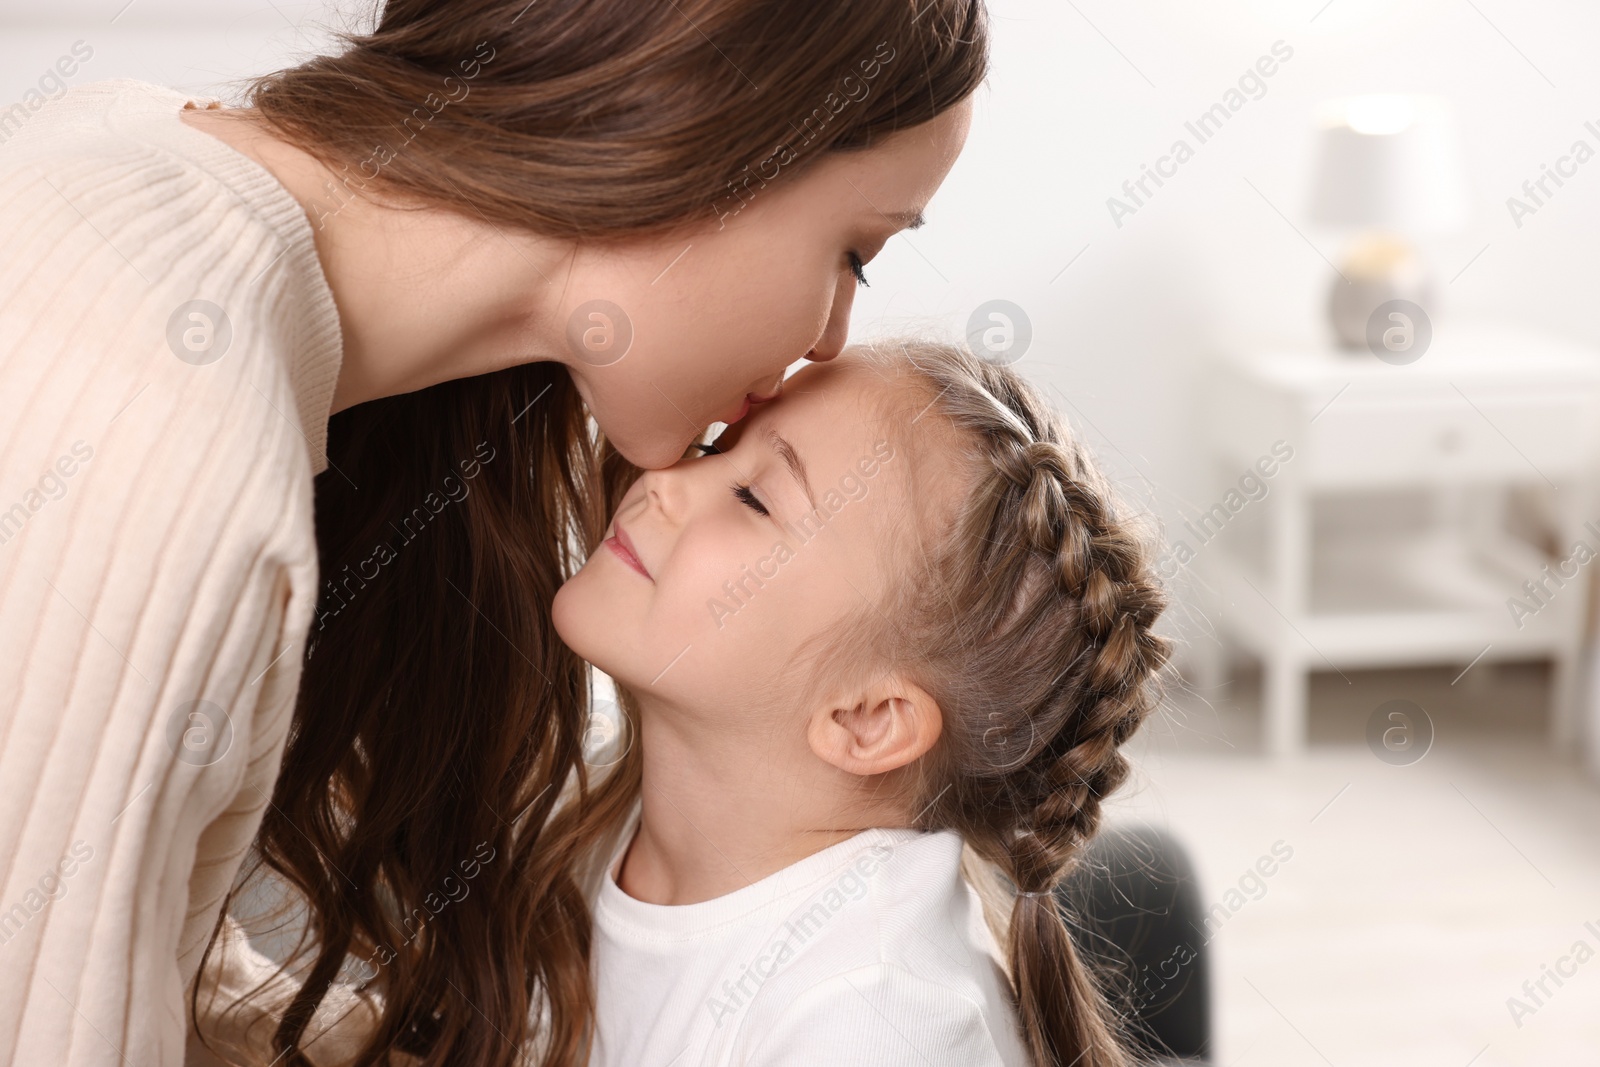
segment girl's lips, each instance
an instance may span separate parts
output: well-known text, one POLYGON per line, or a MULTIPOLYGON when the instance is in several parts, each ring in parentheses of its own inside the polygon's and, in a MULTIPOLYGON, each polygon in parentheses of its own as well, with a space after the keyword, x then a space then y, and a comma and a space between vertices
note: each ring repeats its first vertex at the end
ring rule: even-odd
POLYGON ((751 397, 747 393, 736 412, 729 417, 725 416, 720 421, 727 425, 732 425, 737 423, 743 419, 749 412, 751 405, 751 397))
POLYGON ((619 524, 614 527, 614 535, 603 540, 603 545, 609 549, 627 565, 652 582, 653 578, 643 564, 632 542, 623 527, 619 524))

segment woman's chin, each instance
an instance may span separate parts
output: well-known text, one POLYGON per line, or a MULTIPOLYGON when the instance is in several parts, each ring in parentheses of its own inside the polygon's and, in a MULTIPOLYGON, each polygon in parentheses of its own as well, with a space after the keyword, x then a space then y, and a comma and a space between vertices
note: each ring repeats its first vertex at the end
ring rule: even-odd
POLYGON ((651 443, 630 453, 623 450, 622 455, 635 466, 645 470, 664 470, 683 460, 693 441, 699 437, 699 433, 692 435, 651 443))
MULTIPOLYGON (((688 424, 676 410, 669 409, 676 422, 653 431, 636 423, 617 435, 606 431, 606 439, 633 466, 646 470, 667 469, 682 460, 693 441, 697 439, 702 431, 690 432, 688 424)), ((606 430, 603 421, 600 428, 606 430)))

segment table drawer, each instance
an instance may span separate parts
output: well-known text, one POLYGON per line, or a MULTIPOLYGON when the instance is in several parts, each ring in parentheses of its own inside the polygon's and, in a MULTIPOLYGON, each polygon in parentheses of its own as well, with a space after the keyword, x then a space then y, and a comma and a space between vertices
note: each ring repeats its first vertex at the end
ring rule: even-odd
POLYGON ((1314 484, 1326 486, 1363 486, 1491 480, 1503 481, 1554 482, 1596 465, 1596 397, 1585 390, 1568 395, 1473 397, 1471 403, 1459 394, 1434 398, 1340 398, 1310 424, 1310 478, 1314 484))

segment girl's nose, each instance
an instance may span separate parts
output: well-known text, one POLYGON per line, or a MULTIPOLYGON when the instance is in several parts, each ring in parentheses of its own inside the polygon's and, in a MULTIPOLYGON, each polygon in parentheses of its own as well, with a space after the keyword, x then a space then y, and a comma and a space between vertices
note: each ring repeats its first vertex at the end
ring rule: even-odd
POLYGON ((681 521, 685 514, 689 491, 686 483, 689 461, 685 460, 668 468, 645 471, 639 478, 645 493, 647 506, 656 510, 669 521, 681 521))

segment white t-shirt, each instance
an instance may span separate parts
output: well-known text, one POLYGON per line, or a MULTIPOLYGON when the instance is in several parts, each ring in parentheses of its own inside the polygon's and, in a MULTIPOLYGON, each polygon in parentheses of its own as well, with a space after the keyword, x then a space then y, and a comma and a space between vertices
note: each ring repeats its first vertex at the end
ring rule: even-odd
POLYGON ((724 897, 685 906, 652 905, 627 896, 614 880, 632 833, 630 829, 608 867, 595 907, 598 1041, 590 1067, 807 1067, 860 1064, 884 1067, 1027 1067, 994 939, 985 924, 977 894, 960 876, 961 840, 954 832, 868 830, 724 897))

